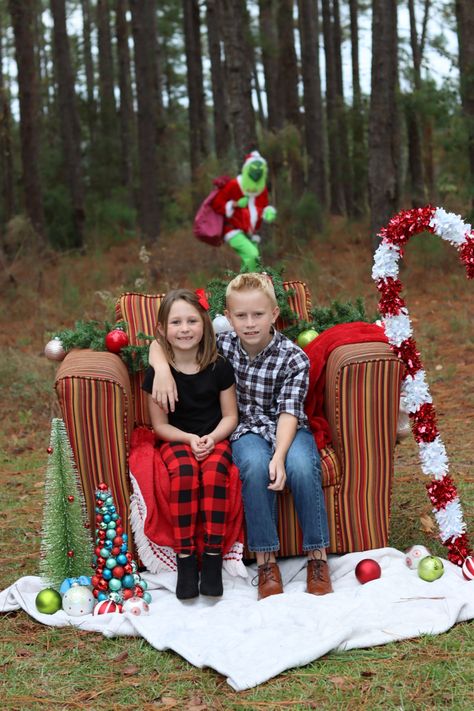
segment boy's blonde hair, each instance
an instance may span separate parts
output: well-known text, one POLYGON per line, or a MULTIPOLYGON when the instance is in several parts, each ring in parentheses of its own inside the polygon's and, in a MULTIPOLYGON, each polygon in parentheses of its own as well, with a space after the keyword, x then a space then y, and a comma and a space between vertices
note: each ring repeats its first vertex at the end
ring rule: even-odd
POLYGON ((272 281, 269 275, 260 273, 242 273, 230 281, 226 289, 226 301, 228 301, 230 295, 234 292, 239 292, 247 290, 257 290, 263 292, 270 300, 272 307, 276 307, 278 305, 272 281))

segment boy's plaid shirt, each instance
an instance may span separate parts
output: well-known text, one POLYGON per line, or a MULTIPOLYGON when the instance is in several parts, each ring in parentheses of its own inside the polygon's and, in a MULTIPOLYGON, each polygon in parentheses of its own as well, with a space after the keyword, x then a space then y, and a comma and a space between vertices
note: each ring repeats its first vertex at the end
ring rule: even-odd
POLYGON ((233 332, 220 333, 217 337, 217 344, 220 351, 231 363, 235 372, 239 419, 239 425, 229 438, 234 441, 244 434, 251 432, 261 435, 274 446, 276 439, 276 428, 279 415, 284 412, 294 415, 298 421, 298 428, 309 425, 304 410, 304 405, 309 383, 309 359, 300 348, 276 330, 271 341, 252 361, 241 346, 237 335, 233 332))

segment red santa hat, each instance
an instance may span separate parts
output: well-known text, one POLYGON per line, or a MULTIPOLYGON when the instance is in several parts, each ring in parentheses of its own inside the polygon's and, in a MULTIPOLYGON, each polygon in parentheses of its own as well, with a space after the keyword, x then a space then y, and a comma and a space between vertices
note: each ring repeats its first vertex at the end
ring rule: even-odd
POLYGON ((261 155, 257 150, 255 150, 245 156, 245 159, 242 168, 243 168, 250 163, 257 160, 263 162, 265 165, 267 162, 261 155))

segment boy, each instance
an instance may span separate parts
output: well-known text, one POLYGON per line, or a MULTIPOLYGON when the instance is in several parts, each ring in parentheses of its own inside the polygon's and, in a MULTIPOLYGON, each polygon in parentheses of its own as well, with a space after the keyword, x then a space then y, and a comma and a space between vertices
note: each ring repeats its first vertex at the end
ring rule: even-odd
MULTIPOLYGON (((284 592, 275 554, 279 547, 276 522, 277 508, 276 493, 288 485, 292 492, 298 517, 303 533, 303 549, 308 555, 307 592, 318 595, 332 592, 325 548, 330 544, 321 479, 320 458, 304 412, 304 401, 307 393, 309 377, 309 361, 303 351, 273 328, 279 312, 272 283, 267 275, 246 272, 231 280, 226 291, 226 314, 235 332, 218 334, 218 349, 234 366, 240 423, 230 437, 233 458, 240 471, 249 549, 255 552, 258 566, 258 599, 284 592)), ((150 362, 157 374, 153 388, 153 399, 167 412, 168 404, 173 411, 176 392, 168 367, 157 342, 153 342, 150 349, 150 362)))

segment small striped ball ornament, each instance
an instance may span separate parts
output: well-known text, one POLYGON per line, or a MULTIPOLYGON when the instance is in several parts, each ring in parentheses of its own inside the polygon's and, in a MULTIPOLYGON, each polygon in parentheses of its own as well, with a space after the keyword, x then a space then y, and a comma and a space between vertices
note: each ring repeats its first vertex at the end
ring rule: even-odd
POLYGON ((122 613, 122 606, 110 600, 104 600, 103 602, 99 602, 94 608, 93 615, 100 615, 110 613, 122 613))
POLYGON ((466 580, 474 580, 474 557, 468 556, 464 561, 462 567, 462 571, 463 575, 466 580))

